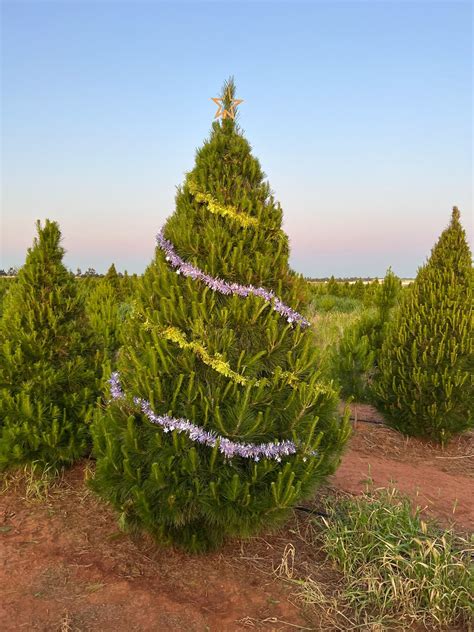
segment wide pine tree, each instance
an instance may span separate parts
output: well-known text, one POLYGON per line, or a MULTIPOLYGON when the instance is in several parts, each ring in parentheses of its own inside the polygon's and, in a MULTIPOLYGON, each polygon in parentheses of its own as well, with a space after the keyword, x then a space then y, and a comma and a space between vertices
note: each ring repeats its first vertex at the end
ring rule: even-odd
POLYGON ((337 415, 338 398, 331 385, 321 381, 309 323, 297 312, 302 280, 288 270, 289 241, 281 228, 282 210, 273 198, 257 160, 232 115, 236 112, 232 79, 224 85, 221 104, 222 120, 214 122, 210 137, 197 152, 195 166, 176 195, 176 209, 157 238, 158 245, 154 259, 140 283, 132 317, 126 325, 116 373, 111 379, 111 401, 99 412, 93 426, 97 470, 91 486, 120 511, 120 525, 148 530, 157 540, 197 551, 215 547, 227 536, 247 535, 282 521, 296 502, 312 493, 317 483, 336 469, 348 432, 348 422, 337 415))
POLYGON ((0 468, 36 463, 43 467, 57 468, 70 463, 89 450, 88 425, 98 393, 96 370, 100 355, 85 316, 83 303, 78 296, 74 276, 65 267, 62 261, 64 250, 60 244, 61 234, 57 223, 46 220, 44 226, 37 222, 38 235, 28 252, 24 266, 20 270, 16 282, 7 295, 0 325, 0 468))
POLYGON ((459 210, 454 206, 450 225, 443 231, 427 262, 419 271, 413 286, 405 293, 397 317, 391 325, 381 351, 375 393, 379 407, 393 427, 409 435, 422 436, 445 444, 455 434, 474 426, 474 394, 472 374, 474 367, 472 317, 473 311, 473 285, 472 258, 460 218, 459 210))

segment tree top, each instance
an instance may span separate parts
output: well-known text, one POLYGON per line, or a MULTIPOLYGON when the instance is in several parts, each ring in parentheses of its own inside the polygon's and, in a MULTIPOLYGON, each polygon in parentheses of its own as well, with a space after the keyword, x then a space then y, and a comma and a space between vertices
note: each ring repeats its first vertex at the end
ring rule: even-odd
POLYGON ((237 106, 244 100, 235 98, 236 86, 232 76, 224 82, 220 97, 211 98, 218 106, 218 110, 216 113, 214 118, 222 118, 223 120, 227 118, 234 120, 237 112, 237 106))

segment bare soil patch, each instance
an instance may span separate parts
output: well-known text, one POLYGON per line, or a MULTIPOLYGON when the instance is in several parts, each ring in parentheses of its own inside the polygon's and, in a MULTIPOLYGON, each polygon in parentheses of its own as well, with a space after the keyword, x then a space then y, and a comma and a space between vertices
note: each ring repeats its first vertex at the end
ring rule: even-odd
MULTIPOLYGON (((342 577, 324 561, 324 557, 304 538, 309 514, 297 511, 286 527, 275 534, 229 544, 216 554, 191 556, 178 551, 158 547, 145 536, 130 536, 118 531, 115 514, 83 486, 84 471, 92 465, 86 460, 67 471, 59 483, 40 501, 25 500, 25 484, 21 481, 10 485, 0 498, 0 631, 7 632, 20 630, 74 632, 98 631, 134 632, 151 631, 222 632, 238 630, 335 630, 325 619, 323 611, 304 611, 294 598, 295 586, 278 578, 278 568, 285 553, 294 548, 294 577, 312 576, 330 598, 342 577)), ((323 493, 360 493, 370 476, 375 486, 393 485, 409 495, 431 515, 462 530, 473 529, 474 507, 473 435, 460 438, 444 450, 412 439, 408 440, 383 426, 357 422, 352 439, 338 470, 323 493)), ((376 412, 359 408, 359 418, 376 412)), ((311 505, 318 509, 321 503, 316 499, 311 505)))
POLYGON ((378 488, 392 485, 412 498, 414 503, 421 506, 427 514, 438 519, 443 524, 453 524, 457 529, 472 531, 474 526, 474 433, 470 432, 456 438, 445 448, 433 443, 414 438, 408 438, 381 424, 383 420, 377 410, 368 405, 358 404, 351 406, 353 420, 353 435, 340 467, 330 481, 330 486, 335 489, 355 494, 364 490, 369 480, 378 488))
POLYGON ((84 464, 79 464, 66 473, 62 482, 51 494, 46 503, 23 501, 21 487, 3 495, 0 505, 0 588, 2 595, 0 606, 0 629, 4 632, 20 630, 51 631, 110 631, 179 630, 194 631, 243 629, 247 626, 276 630, 288 628, 288 624, 307 627, 297 607, 289 602, 286 587, 272 575, 270 562, 265 573, 255 571, 252 556, 262 557, 262 549, 275 547, 256 540, 253 552, 249 557, 239 543, 231 544, 217 554, 193 556, 177 551, 158 547, 144 536, 132 537, 118 532, 115 513, 83 488, 84 464))

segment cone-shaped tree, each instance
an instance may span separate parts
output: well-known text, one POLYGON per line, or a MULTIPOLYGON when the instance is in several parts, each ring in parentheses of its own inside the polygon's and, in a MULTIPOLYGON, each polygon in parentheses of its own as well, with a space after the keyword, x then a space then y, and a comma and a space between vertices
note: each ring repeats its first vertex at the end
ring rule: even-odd
POLYGON ((117 298, 121 297, 122 293, 121 280, 116 270, 114 263, 112 263, 104 277, 105 281, 113 288, 117 295, 117 298))
POLYGON ((453 435, 472 427, 474 422, 473 359, 472 313, 473 305, 472 280, 472 258, 460 220, 459 210, 454 207, 450 224, 441 235, 426 264, 420 269, 413 285, 404 296, 397 317, 392 323, 381 350, 375 393, 380 408, 391 425, 406 434, 425 437, 444 443, 453 435))
MULTIPOLYGON (((165 225, 156 254, 139 285, 133 316, 125 326, 124 343, 119 356, 120 385, 113 381, 112 400, 98 415, 93 425, 97 470, 91 486, 119 509, 121 525, 146 529, 159 540, 197 551, 217 546, 226 536, 247 535, 283 520, 295 502, 310 494, 320 480, 335 469, 348 432, 347 422, 337 416, 337 396, 331 386, 320 381, 311 332, 300 317, 284 305, 298 308, 299 281, 288 269, 288 239, 281 229, 282 211, 273 199, 258 162, 233 118, 226 116, 214 125, 209 139, 197 153, 195 166, 176 195, 176 209, 165 225), (274 297, 265 291, 242 287, 251 286, 274 291, 274 297)), ((231 113, 235 87, 231 80, 223 90, 223 108, 231 113)))
POLYGON ((113 263, 104 278, 95 281, 94 286, 84 293, 86 314, 91 326, 99 341, 104 354, 104 361, 102 374, 104 387, 109 378, 112 370, 115 366, 117 353, 121 343, 122 324, 131 309, 131 297, 126 297, 125 292, 126 288, 122 287, 121 280, 116 271, 113 263), (123 298, 128 298, 129 302, 124 302, 123 298))
POLYGON ((28 252, 25 264, 19 272, 17 281, 7 296, 0 324, 0 468, 36 462, 42 466, 58 467, 70 463, 85 453, 89 443, 87 422, 90 418, 97 395, 96 365, 99 353, 85 317, 83 305, 77 294, 74 276, 65 267, 62 262, 64 251, 60 244, 61 234, 57 223, 46 220, 44 227, 37 221, 38 236, 28 252))

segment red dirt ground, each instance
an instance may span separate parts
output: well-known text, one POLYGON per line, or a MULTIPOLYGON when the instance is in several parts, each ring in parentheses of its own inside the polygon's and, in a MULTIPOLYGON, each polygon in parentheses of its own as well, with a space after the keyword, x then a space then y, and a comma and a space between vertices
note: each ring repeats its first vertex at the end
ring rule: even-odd
POLYGON ((474 531, 474 433, 467 433, 453 440, 444 450, 437 445, 412 438, 405 438, 387 427, 368 422, 382 421, 379 412, 367 405, 352 405, 353 418, 365 421, 353 421, 354 430, 349 449, 344 456, 340 467, 330 481, 331 487, 354 494, 359 493, 365 489, 369 478, 375 488, 392 485, 409 496, 431 516, 443 524, 454 524, 459 530, 474 531))
MULTIPOLYGON (((285 545, 292 541, 302 559, 317 572, 317 580, 329 586, 338 580, 337 574, 323 565, 322 559, 309 547, 304 548, 300 534, 305 518, 291 520, 287 527, 275 535, 228 544, 220 553, 194 557, 173 550, 159 548, 142 536, 133 538, 118 532, 114 513, 83 487, 84 470, 91 466, 86 462, 72 468, 42 502, 25 500, 25 483, 11 483, 0 499, 0 628, 1 632, 26 631, 63 632, 147 632, 151 631, 220 632, 248 629, 261 630, 331 630, 301 609, 291 596, 295 587, 278 579, 272 570, 280 563, 285 545)), ((471 529, 474 522, 474 444, 472 434, 457 439, 445 450, 412 439, 407 440, 385 427, 356 421, 353 437, 339 469, 329 482, 329 489, 357 494, 364 489, 369 475, 376 487, 392 483, 443 522, 452 522, 462 531, 471 529)), ((378 419, 372 409, 358 405, 358 419, 378 419)))

